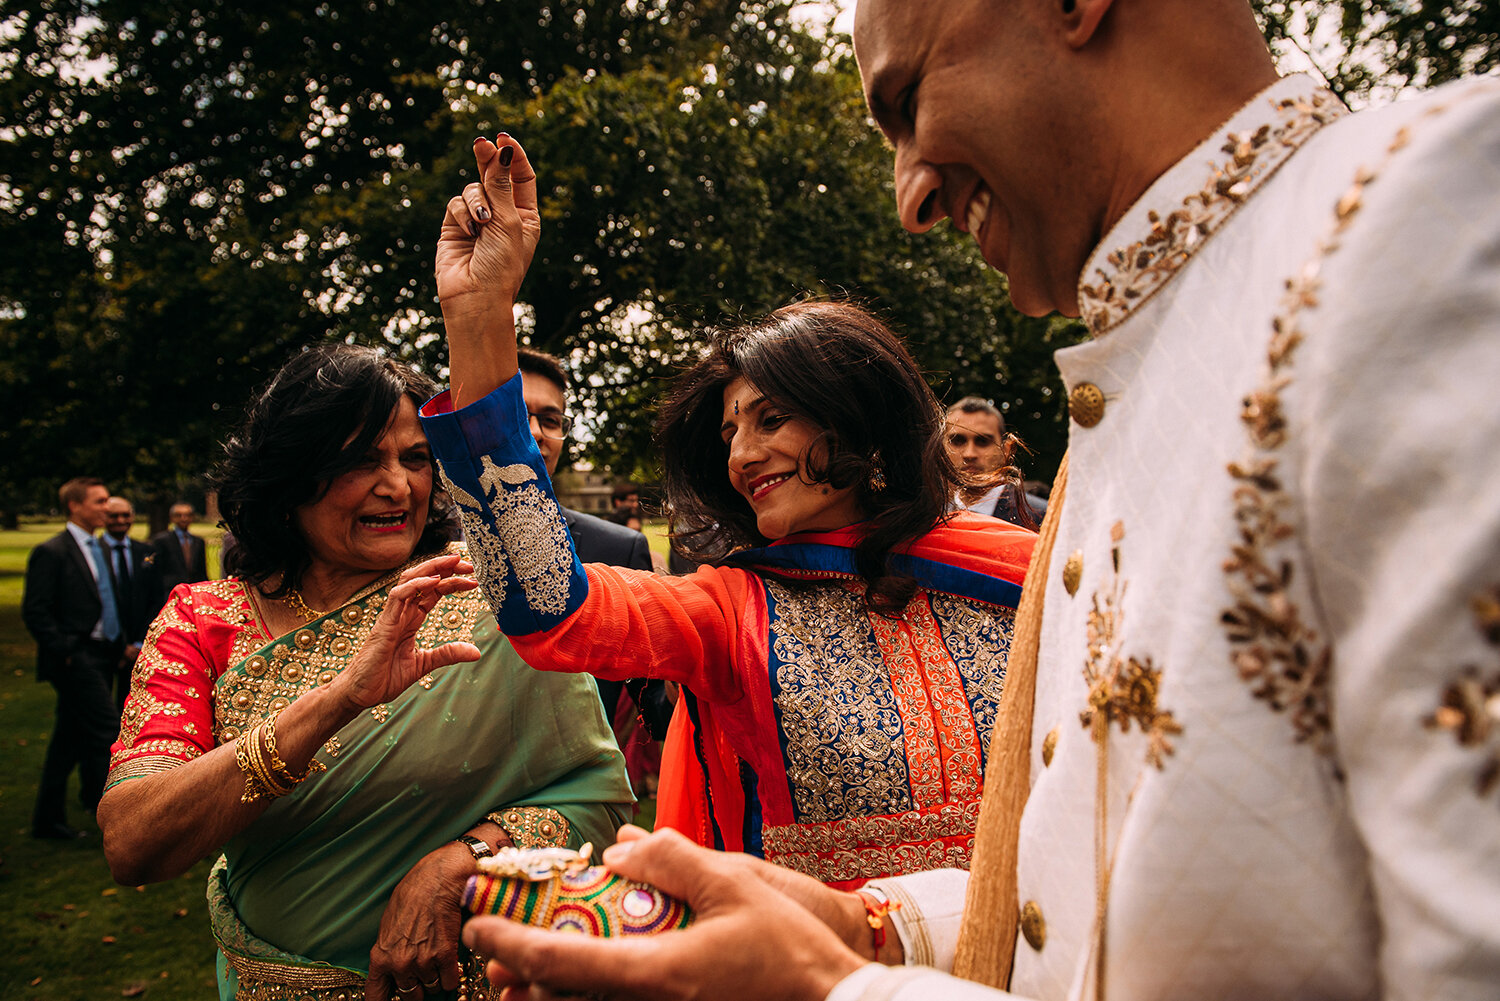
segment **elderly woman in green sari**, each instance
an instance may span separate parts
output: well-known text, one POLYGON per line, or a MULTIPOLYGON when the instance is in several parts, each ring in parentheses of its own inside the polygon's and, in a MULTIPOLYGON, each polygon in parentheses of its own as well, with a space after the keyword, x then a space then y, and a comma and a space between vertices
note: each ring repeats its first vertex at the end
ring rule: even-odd
POLYGON ((127 885, 174 878, 209 853, 223 850, 209 884, 210 915, 218 945, 221 998, 416 998, 485 991, 458 947, 459 895, 475 860, 499 848, 610 843, 632 800, 621 757, 587 678, 531 672, 513 652, 466 574, 472 569, 455 544, 450 502, 434 485, 433 462, 415 411, 434 390, 428 379, 372 350, 339 345, 305 351, 288 363, 252 405, 216 476, 221 510, 234 538, 225 555, 226 579, 178 587, 153 625, 137 664, 98 817, 112 873, 127 885))

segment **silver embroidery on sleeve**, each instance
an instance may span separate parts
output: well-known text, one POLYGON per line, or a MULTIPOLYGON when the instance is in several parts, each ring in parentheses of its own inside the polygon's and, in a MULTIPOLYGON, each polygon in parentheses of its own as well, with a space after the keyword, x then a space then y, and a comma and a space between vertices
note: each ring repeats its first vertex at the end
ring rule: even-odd
POLYGON ((452 482, 440 461, 439 470, 442 483, 458 507, 466 541, 473 559, 476 577, 493 611, 498 615, 504 604, 505 584, 509 574, 509 565, 500 535, 488 529, 482 517, 487 505, 452 482))
POLYGON ((481 500, 454 485, 444 470, 442 479, 461 511, 467 542, 476 555, 476 575, 496 612, 502 607, 506 579, 513 574, 532 610, 540 614, 557 616, 566 611, 573 565, 572 550, 559 506, 537 483, 537 473, 526 464, 497 465, 489 456, 482 456, 479 480, 483 495, 481 500), (494 515, 493 527, 482 517, 487 508, 494 515))

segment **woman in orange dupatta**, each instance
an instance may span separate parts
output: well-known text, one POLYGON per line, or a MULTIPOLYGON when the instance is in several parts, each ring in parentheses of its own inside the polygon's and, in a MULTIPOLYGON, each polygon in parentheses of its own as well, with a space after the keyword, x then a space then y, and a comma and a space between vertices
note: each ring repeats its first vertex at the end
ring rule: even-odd
POLYGON ((692 557, 717 561, 684 578, 578 562, 534 442, 516 368, 513 305, 539 231, 534 175, 518 143, 504 135, 498 147, 482 139, 474 145, 483 180, 449 203, 438 249, 439 288, 451 351, 453 387, 423 407, 424 425, 452 496, 459 504, 479 578, 501 628, 532 667, 616 678, 660 677, 684 686, 664 765, 659 819, 708 845, 755 854, 845 889, 882 876, 968 864, 984 775, 985 754, 1001 696, 1014 612, 1035 534, 989 517, 946 511, 957 475, 942 446, 942 411, 901 341, 867 311, 841 303, 806 302, 782 308, 758 323, 714 335, 703 360, 682 378, 658 425, 676 544, 692 557))

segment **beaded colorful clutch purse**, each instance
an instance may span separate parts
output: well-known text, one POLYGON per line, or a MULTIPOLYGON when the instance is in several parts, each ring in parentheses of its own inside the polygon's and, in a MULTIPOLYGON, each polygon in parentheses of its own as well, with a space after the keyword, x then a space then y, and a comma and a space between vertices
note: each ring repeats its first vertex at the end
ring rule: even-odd
POLYGON ((602 867, 588 865, 589 845, 580 852, 562 848, 521 849, 503 848, 495 856, 477 861, 480 872, 470 878, 463 894, 463 907, 474 915, 496 915, 538 927, 602 937, 649 934, 686 927, 694 918, 686 904, 648 885, 626 879, 602 867))

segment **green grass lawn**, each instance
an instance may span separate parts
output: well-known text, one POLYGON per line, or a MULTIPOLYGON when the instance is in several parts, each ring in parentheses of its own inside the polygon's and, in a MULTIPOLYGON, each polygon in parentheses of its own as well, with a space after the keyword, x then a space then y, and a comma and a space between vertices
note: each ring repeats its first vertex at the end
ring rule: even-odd
MULTIPOLYGON (((77 843, 41 841, 30 838, 31 811, 53 721, 55 690, 33 678, 35 648, 20 619, 22 580, 27 555, 33 546, 61 530, 61 522, 24 524, 20 531, 0 531, 0 901, 0 998, 45 1001, 97 1001, 108 998, 203 999, 215 996, 214 943, 208 928, 204 889, 209 865, 203 862, 178 880, 139 888, 117 886, 107 870, 93 816, 78 806, 76 773, 69 791, 69 821, 90 835, 77 843)), ((197 525, 193 530, 216 540, 217 532, 197 525)), ((217 546, 210 546, 211 566, 217 559, 217 546)))

